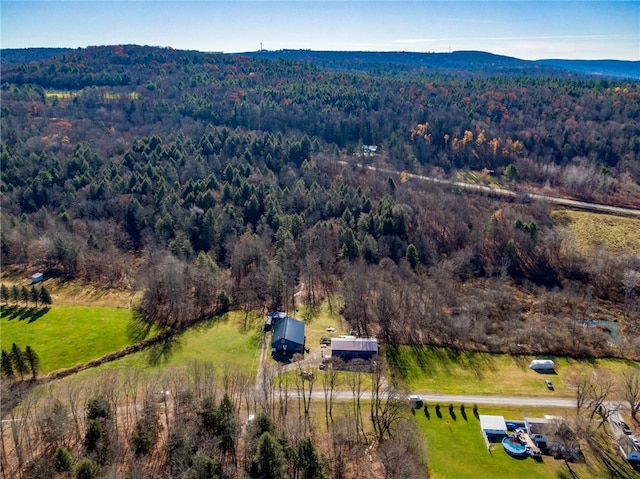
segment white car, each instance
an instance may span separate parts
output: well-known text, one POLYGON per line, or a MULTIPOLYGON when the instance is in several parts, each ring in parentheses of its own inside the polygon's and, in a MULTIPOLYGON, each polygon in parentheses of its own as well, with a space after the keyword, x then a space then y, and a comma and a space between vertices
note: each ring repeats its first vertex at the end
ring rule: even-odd
POLYGON ((634 436, 630 436, 630 437, 633 443, 636 447, 640 447, 640 440, 634 436))
POLYGON ((409 400, 412 406, 418 409, 422 407, 424 403, 422 397, 418 395, 411 395, 410 397, 409 395, 409 400))

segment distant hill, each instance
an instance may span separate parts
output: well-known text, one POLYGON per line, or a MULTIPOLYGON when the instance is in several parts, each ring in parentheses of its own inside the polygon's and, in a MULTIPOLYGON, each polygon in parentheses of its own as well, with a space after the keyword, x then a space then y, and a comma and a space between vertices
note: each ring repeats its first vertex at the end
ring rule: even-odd
POLYGON ((73 49, 65 48, 25 48, 23 49, 4 49, 0 50, 0 63, 2 66, 6 65, 24 63, 45 60, 65 53, 73 49))
POLYGON ((552 59, 547 59, 536 62, 543 64, 561 68, 582 74, 608 77, 621 78, 640 79, 640 61, 602 60, 574 60, 552 59))
POLYGON ((377 73, 383 70, 396 72, 417 73, 451 73, 460 76, 481 76, 573 77, 577 75, 640 79, 640 62, 613 60, 549 60, 531 61, 479 51, 457 51, 450 53, 380 52, 363 52, 292 50, 264 51, 248 52, 242 55, 261 58, 303 61, 327 68, 367 71, 377 73))
POLYGON ((246 52, 242 54, 251 57, 309 62, 325 68, 364 71, 375 73, 383 72, 390 73, 450 73, 459 76, 485 77, 490 76, 510 76, 549 77, 568 76, 568 71, 558 67, 479 51, 458 51, 450 53, 381 52, 377 52, 290 50, 246 52))
MULTIPOLYGON (((262 50, 254 52, 245 52, 240 55, 256 58, 289 60, 310 63, 323 68, 374 73, 397 74, 435 73, 442 74, 449 73, 461 77, 519 76, 534 77, 554 77, 597 76, 607 78, 618 78, 640 79, 640 61, 604 60, 574 60, 552 59, 531 61, 479 51, 457 51, 449 53, 383 52, 349 51, 324 51, 283 49, 275 51, 262 50)), ((45 60, 74 50, 66 48, 27 48, 23 49, 0 49, 1 66, 45 60)))

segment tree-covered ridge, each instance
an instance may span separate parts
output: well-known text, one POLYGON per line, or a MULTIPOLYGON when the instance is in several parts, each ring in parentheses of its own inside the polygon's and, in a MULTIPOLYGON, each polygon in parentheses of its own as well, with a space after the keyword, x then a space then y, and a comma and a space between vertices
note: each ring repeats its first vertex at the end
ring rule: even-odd
MULTIPOLYGON (((360 144, 380 144, 387 147, 392 160, 400 164, 413 161, 425 166, 437 165, 446 168, 501 168, 518 159, 531 160, 542 165, 598 164, 631 172, 637 183, 639 96, 637 83, 521 77, 464 80, 436 75, 398 79, 379 74, 348 74, 285 60, 270 61, 246 57, 131 46, 89 48, 70 52, 57 59, 3 68, 4 96, 9 103, 14 98, 33 100, 40 116, 46 116, 39 103, 56 103, 45 94, 48 89, 79 90, 72 98, 80 107, 106 109, 100 119, 106 128, 127 129, 145 126, 146 131, 159 127, 159 121, 180 128, 188 120, 203 121, 218 125, 287 134, 297 132, 343 148, 360 144), (428 125, 428 145, 413 140, 412 130, 419 124, 428 125), (462 141, 466 138, 478 143, 479 148, 456 148, 455 139, 462 141)), ((557 182, 562 174, 535 169, 523 168, 524 178, 540 182, 541 176, 557 182)), ((53 117, 74 122, 68 107, 60 110, 66 99, 60 97, 55 108, 46 111, 53 117)))

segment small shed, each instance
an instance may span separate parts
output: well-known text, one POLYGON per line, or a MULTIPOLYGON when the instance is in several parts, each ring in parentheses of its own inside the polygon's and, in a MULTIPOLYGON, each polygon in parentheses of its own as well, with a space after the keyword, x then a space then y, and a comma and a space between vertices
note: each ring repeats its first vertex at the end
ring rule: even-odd
POLYGON ((480 427, 488 448, 491 443, 500 442, 507 434, 507 427, 506 422, 503 416, 491 415, 479 415, 480 427))
POLYGON ((369 360, 378 353, 378 346, 377 339, 371 338, 339 337, 341 338, 331 338, 331 356, 340 358, 344 361, 359 359, 369 360))
POLYGON ((305 337, 305 326, 304 322, 286 316, 278 320, 273 327, 272 344, 272 353, 280 352, 293 354, 297 352, 301 353, 304 351, 305 337))
POLYGON ((44 280, 43 273, 41 272, 37 272, 31 276, 31 284, 35 284, 40 282, 44 280))

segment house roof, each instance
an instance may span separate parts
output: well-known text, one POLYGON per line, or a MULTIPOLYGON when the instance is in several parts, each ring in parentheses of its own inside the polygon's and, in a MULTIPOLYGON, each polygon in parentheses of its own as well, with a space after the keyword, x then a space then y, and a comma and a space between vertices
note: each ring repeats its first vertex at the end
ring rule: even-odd
POLYGON ((373 338, 331 338, 331 346, 332 350, 347 351, 367 351, 378 352, 378 346, 377 339, 373 338))
POLYGON ((272 345, 282 341, 282 340, 289 341, 303 345, 305 341, 305 323, 289 317, 284 318, 279 320, 274 326, 272 340, 272 345))

